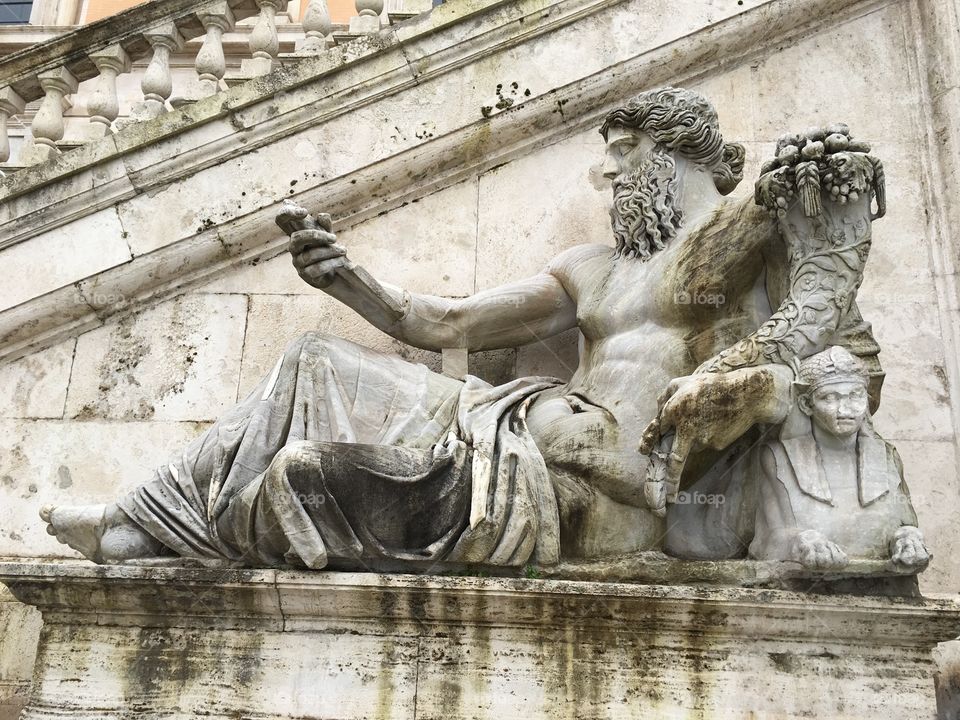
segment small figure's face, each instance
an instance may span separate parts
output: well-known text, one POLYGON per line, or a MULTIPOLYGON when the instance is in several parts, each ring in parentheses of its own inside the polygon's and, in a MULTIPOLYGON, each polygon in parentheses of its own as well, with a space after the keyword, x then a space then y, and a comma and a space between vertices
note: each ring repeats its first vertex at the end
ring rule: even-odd
POLYGON ((855 381, 842 381, 821 386, 809 394, 801 396, 799 403, 802 411, 813 419, 820 428, 838 437, 847 437, 858 432, 868 414, 868 397, 866 387, 863 383, 855 381))
POLYGON ((603 177, 612 180, 620 175, 636 172, 640 167, 656 145, 650 136, 640 131, 617 126, 608 128, 606 147, 606 157, 603 167, 603 177))

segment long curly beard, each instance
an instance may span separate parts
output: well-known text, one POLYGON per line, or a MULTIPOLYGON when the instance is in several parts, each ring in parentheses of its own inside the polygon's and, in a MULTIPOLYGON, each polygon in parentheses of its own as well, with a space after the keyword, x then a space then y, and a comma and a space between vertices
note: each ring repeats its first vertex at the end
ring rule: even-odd
POLYGON ((676 164, 668 153, 655 150, 647 161, 633 174, 619 176, 613 183, 614 199, 611 214, 612 227, 616 243, 616 258, 631 257, 646 261, 658 250, 662 250, 675 235, 682 224, 682 213, 677 204, 676 164))

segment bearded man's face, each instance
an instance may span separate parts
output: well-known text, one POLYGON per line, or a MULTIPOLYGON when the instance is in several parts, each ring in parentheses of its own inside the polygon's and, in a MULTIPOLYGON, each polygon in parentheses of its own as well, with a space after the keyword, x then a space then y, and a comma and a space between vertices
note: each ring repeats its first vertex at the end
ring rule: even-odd
POLYGON ((662 250, 682 225, 682 214, 677 202, 676 164, 669 153, 654 144, 646 134, 621 128, 611 128, 607 140, 607 161, 604 167, 604 175, 613 180, 613 204, 611 218, 618 258, 629 257, 647 260, 658 250, 662 250))

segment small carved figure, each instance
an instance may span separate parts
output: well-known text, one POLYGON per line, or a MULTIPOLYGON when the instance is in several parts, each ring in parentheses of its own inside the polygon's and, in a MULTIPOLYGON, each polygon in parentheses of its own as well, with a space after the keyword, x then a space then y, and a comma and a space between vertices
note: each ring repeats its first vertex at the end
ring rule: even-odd
POLYGON ((757 559, 794 560, 811 569, 834 570, 844 567, 852 559, 890 559, 899 566, 920 570, 930 561, 903 478, 902 464, 894 447, 879 437, 873 429, 868 410, 868 375, 863 363, 840 346, 833 346, 800 362, 796 407, 782 427, 779 438, 768 442, 760 451, 760 497, 755 534, 749 554, 757 559))

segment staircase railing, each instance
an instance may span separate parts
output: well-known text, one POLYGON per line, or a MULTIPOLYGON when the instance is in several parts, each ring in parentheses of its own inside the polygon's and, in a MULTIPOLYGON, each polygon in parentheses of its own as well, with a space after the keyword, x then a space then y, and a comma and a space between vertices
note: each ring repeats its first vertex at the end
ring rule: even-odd
MULTIPOLYGON (((0 59, 0 170, 11 158, 9 123, 14 116, 23 116, 28 103, 40 101, 30 124, 30 135, 18 158, 17 167, 40 164, 82 143, 102 138, 132 123, 152 120, 172 107, 190 103, 225 90, 226 61, 223 35, 233 30, 237 22, 256 15, 254 26, 248 35, 249 57, 242 59, 239 76, 227 79, 230 85, 267 74, 280 63, 322 53, 329 47, 381 29, 384 0, 356 0, 358 15, 350 20, 348 31, 335 33, 326 0, 310 0, 302 21, 304 35, 293 54, 281 56, 276 15, 286 10, 288 0, 153 0, 0 59), (187 41, 203 37, 194 62, 197 78, 189 93, 173 97, 174 75, 171 70, 171 55, 183 51, 187 41), (131 71, 134 62, 150 58, 141 78, 142 99, 135 102, 128 116, 121 118, 117 78, 131 71), (65 113, 81 82, 95 78, 92 91, 84 97, 88 120, 78 137, 65 141, 65 113)), ((389 12, 388 20, 393 23, 418 13, 389 12)))

